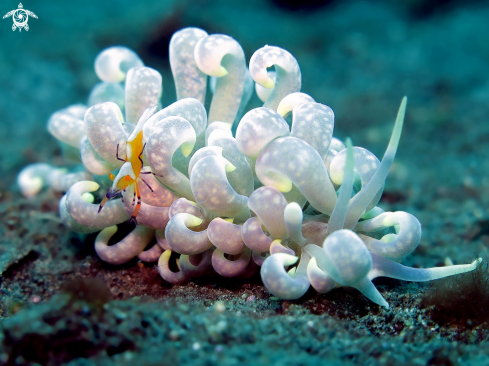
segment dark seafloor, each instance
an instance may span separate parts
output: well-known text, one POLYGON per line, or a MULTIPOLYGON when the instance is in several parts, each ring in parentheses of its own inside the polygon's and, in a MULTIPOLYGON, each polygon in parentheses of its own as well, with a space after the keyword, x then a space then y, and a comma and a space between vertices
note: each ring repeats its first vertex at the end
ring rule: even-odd
MULTIPOLYGON (((73 103, 84 102, 96 79, 92 60, 105 47, 121 44, 134 49, 148 66, 158 69, 164 77, 163 106, 176 99, 166 50, 172 33, 185 26, 198 26, 210 33, 225 33, 241 43, 248 59, 255 50, 266 44, 281 46, 296 56, 302 71, 303 91, 335 110, 335 137, 352 137, 354 144, 369 149, 381 158, 388 141, 397 108, 403 95, 409 96, 408 110, 400 147, 380 204, 387 211, 403 210, 414 214, 424 227, 420 247, 403 262, 410 266, 427 267, 471 262, 477 254, 488 259, 489 243, 489 3, 485 1, 378 0, 374 1, 213 0, 143 1, 28 1, 22 4, 40 18, 29 20, 30 31, 12 32, 10 18, 0 21, 0 363, 7 365, 248 365, 489 365, 489 285, 484 266, 474 274, 428 284, 416 284, 386 279, 374 281, 391 306, 390 311, 376 306, 355 290, 337 289, 323 296, 311 290, 302 299, 294 301, 272 300, 258 278, 246 281, 227 280, 216 277, 200 279, 183 286, 172 286, 162 280, 154 266, 135 261, 116 267, 101 262, 94 253, 93 236, 81 237, 65 229, 57 215, 58 195, 47 190, 33 200, 23 199, 15 183, 16 174, 24 165, 34 162, 66 163, 54 139, 46 130, 46 121, 53 112, 73 103)), ((3 0, 0 5, 2 15, 17 7, 17 1, 3 0)))

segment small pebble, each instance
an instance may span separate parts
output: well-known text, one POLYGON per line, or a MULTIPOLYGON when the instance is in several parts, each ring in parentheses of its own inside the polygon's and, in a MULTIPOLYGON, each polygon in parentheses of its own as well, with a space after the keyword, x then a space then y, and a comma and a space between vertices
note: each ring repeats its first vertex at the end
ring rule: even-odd
POLYGON ((34 296, 31 296, 30 301, 33 303, 39 303, 41 300, 40 296, 36 295, 32 295, 34 296))
POLYGON ((214 305, 214 310, 219 313, 223 313, 226 309, 226 307, 225 303, 221 301, 217 301, 214 305))
POLYGON ((225 348, 221 345, 217 345, 215 348, 215 352, 217 353, 221 353, 224 349, 225 348))
POLYGON ((179 336, 178 332, 177 332, 174 330, 172 330, 169 334, 170 339, 174 341, 178 340, 179 336))

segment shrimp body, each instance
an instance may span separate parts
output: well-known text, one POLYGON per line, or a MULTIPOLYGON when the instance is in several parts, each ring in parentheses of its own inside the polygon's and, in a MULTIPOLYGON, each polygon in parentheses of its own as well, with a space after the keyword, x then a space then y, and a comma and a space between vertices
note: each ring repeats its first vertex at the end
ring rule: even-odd
POLYGON ((134 186, 133 206, 135 204, 133 212, 130 219, 131 222, 137 223, 136 218, 140 210, 141 204, 141 198, 138 181, 143 165, 142 155, 144 150, 143 135, 142 128, 135 136, 135 137, 126 143, 126 156, 125 160, 119 158, 117 149, 117 158, 120 160, 125 162, 120 169, 118 175, 109 174, 109 178, 113 181, 112 187, 108 189, 107 193, 100 204, 99 211, 100 212, 107 201, 119 195, 129 187, 134 186))
POLYGON ((155 111, 158 106, 151 106, 146 109, 141 116, 134 130, 127 140, 126 144, 125 159, 119 158, 119 145, 117 145, 116 156, 117 159, 124 162, 116 176, 109 174, 109 178, 113 181, 112 187, 108 189, 106 194, 99 206, 99 213, 107 201, 119 195, 129 187, 134 186, 133 206, 135 205, 134 210, 131 216, 130 221, 137 224, 136 218, 139 212, 141 205, 141 197, 138 182, 138 178, 142 180, 153 193, 152 188, 140 176, 140 174, 153 174, 151 173, 141 173, 144 164, 142 158, 145 146, 143 134, 143 126, 148 119, 155 111))

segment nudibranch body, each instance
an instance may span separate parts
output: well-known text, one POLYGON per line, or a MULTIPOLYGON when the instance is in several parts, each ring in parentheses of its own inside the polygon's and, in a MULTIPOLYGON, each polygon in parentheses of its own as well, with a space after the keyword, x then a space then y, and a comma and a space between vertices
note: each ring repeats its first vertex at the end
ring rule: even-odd
MULTIPOLYGON (((160 110, 161 76, 157 71, 146 67, 135 53, 123 47, 116 47, 103 51, 96 60, 95 68, 102 82, 94 88, 89 99, 90 109, 72 107, 54 114, 49 123, 50 132, 65 143, 78 148, 84 168, 96 177, 112 173, 113 182, 101 204, 95 204, 91 193, 99 189, 99 183, 83 180, 72 185, 60 202, 60 214, 66 225, 78 232, 99 232, 94 247, 102 260, 119 265, 137 256, 143 261, 157 262, 160 275, 170 283, 179 284, 198 276, 217 274, 227 277, 248 278, 259 271, 264 284, 273 295, 285 299, 298 299, 311 287, 322 294, 341 286, 355 287, 377 305, 388 307, 388 303, 372 283, 373 278, 384 276, 410 281, 427 281, 473 270, 481 260, 465 265, 425 269, 408 268, 398 263, 417 248, 421 238, 421 225, 413 215, 405 212, 385 212, 377 206, 399 144, 407 100, 402 101, 387 149, 381 161, 369 151, 333 137, 334 115, 332 110, 301 91, 301 74, 297 60, 288 52, 275 46, 265 46, 254 53, 247 69, 244 53, 238 42, 226 35, 209 35, 201 29, 187 27, 174 34, 170 43, 170 62, 177 90, 177 101, 160 110), (119 224, 137 216, 137 227, 116 245, 107 245, 119 224), (265 105, 244 113, 254 89, 265 105), (213 77, 212 98, 208 115, 203 105, 209 77, 213 77), (284 119, 292 113, 291 127, 284 119), (120 110, 125 109, 125 121, 120 110), (144 250, 154 240, 154 246, 144 250)), ((18 178, 22 189, 33 194, 41 187, 36 172, 45 174, 46 166, 39 166, 18 178)))

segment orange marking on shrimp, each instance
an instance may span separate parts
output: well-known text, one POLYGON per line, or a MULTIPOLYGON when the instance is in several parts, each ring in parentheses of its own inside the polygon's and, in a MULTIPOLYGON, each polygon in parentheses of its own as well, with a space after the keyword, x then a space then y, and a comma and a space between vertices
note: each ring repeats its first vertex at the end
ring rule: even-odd
POLYGON ((126 145, 126 161, 130 162, 134 172, 136 178, 139 177, 143 164, 141 157, 143 153, 144 148, 143 139, 143 131, 141 130, 132 141, 128 141, 126 145))

